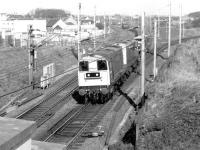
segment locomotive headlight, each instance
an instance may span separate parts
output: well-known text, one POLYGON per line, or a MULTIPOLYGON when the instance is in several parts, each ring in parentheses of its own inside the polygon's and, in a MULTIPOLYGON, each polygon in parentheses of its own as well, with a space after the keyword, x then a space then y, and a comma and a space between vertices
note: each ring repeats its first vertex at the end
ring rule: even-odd
POLYGON ((93 72, 95 73, 86 73, 86 77, 88 77, 93 78, 100 77, 100 73, 99 72, 97 73, 93 72))

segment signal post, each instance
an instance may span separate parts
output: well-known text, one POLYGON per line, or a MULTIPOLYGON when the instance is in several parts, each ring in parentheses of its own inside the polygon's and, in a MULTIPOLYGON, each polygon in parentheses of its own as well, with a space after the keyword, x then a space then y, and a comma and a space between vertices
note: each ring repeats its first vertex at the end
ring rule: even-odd
POLYGON ((29 85, 32 85, 32 89, 34 89, 35 85, 34 87, 34 80, 33 73, 35 66, 34 68, 35 64, 34 66, 35 62, 35 47, 33 41, 34 36, 33 34, 33 30, 34 32, 32 25, 29 25, 28 28, 28 43, 29 59, 29 85))

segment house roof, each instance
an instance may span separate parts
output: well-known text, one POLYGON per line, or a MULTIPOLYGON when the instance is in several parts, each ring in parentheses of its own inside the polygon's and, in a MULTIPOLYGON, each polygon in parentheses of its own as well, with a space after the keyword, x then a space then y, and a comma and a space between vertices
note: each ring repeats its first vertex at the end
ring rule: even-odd
POLYGON ((60 19, 49 19, 51 20, 47 20, 47 27, 51 27, 60 19))
POLYGON ((66 25, 75 25, 71 22, 66 22, 66 25))
POLYGON ((58 24, 54 29, 58 30, 62 30, 62 29, 58 24))
POLYGON ((81 23, 84 23, 82 24, 87 23, 93 23, 95 21, 91 20, 81 20, 81 23))
POLYGON ((68 18, 63 21, 68 25, 73 25, 77 24, 77 22, 72 16, 68 18))

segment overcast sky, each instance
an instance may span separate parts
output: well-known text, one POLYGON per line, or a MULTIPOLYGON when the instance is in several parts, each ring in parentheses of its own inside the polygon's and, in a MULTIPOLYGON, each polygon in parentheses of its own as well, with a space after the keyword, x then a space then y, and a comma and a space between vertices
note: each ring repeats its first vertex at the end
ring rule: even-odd
MULTIPOLYGON (((0 0, 2 1, 0 7, 0 12, 17 13, 22 13, 24 14, 36 8, 57 8, 61 9, 68 10, 73 13, 76 14, 78 10, 78 2, 81 1, 82 5, 82 13, 92 15, 94 12, 94 5, 96 5, 96 13, 99 14, 103 14, 105 11, 105 14, 114 14, 116 13, 130 15, 138 14, 140 15, 143 10, 145 10, 147 14, 167 14, 167 13, 169 9, 169 0, 0 0)), ((179 4, 182 3, 183 10, 183 14, 185 14, 196 11, 200 11, 200 0, 171 0, 172 2, 172 15, 179 15, 179 4)))

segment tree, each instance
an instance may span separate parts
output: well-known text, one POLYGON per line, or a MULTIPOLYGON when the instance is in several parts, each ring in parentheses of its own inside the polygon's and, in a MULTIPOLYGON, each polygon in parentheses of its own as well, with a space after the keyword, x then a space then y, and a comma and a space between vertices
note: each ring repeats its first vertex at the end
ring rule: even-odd
POLYGON ((193 18, 186 24, 191 24, 191 27, 198 28, 196 27, 200 27, 200 11, 196 12, 194 12, 189 14, 188 16, 191 18, 193 18))
POLYGON ((51 18, 58 18, 67 17, 71 14, 70 13, 65 11, 61 9, 42 9, 38 8, 33 12, 32 10, 32 16, 35 18, 44 18, 42 19, 51 18))
POLYGON ((101 23, 96 23, 96 27, 100 30, 104 29, 104 25, 101 23))
POLYGON ((196 19, 191 22, 192 26, 192 27, 197 28, 195 27, 200 27, 200 18, 199 18, 197 19, 196 19))
POLYGON ((199 18, 200 16, 200 11, 196 12, 195 12, 188 14, 188 17, 195 18, 199 18))

